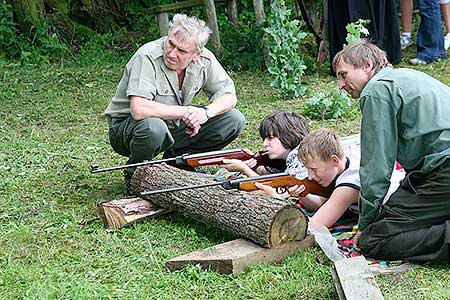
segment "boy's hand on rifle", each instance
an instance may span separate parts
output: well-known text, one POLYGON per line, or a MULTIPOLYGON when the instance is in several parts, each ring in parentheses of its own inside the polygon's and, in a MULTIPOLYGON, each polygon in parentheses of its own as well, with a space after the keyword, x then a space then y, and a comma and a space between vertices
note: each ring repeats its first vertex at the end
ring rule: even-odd
MULTIPOLYGON (((245 173, 245 171, 248 165, 243 161, 238 159, 224 159, 222 162, 222 164, 220 166, 231 172, 240 172, 245 173)), ((249 160, 253 160, 255 159, 251 159, 249 160)), ((255 163, 256 165, 256 160, 255 163)))
POLYGON ((284 197, 277 192, 276 189, 270 186, 255 182, 255 186, 267 195, 271 197, 279 199, 283 199, 284 197))
POLYGON ((303 198, 299 195, 307 188, 303 185, 295 185, 288 188, 287 191, 288 192, 290 196, 299 198, 303 198))

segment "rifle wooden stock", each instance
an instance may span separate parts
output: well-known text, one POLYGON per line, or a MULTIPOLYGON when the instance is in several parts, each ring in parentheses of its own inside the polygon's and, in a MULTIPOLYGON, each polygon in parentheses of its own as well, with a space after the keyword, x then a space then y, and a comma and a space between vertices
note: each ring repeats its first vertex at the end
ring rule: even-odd
MULTIPOLYGON (((232 159, 247 160, 254 157, 239 147, 236 149, 217 151, 181 156, 182 162, 180 160, 180 163, 193 167, 202 166, 215 165, 222 164, 224 159, 232 159)), ((178 159, 177 162, 178 165, 178 159)))
POLYGON ((299 179, 294 176, 287 173, 280 173, 273 176, 268 177, 264 176, 260 176, 263 178, 254 177, 247 178, 251 180, 242 180, 242 182, 236 182, 239 190, 250 191, 259 190, 255 185, 256 182, 276 188, 279 187, 288 187, 296 185, 304 185, 306 189, 299 195, 303 197, 310 193, 328 198, 330 197, 333 191, 334 186, 323 187, 316 182, 308 179, 299 179))

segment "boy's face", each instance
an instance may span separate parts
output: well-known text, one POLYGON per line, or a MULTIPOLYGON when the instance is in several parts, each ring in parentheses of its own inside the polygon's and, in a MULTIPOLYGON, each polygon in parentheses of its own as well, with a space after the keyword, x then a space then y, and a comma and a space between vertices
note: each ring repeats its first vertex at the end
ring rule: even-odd
POLYGON ((339 160, 334 154, 329 160, 325 161, 318 158, 314 158, 310 157, 303 162, 308 171, 308 179, 313 180, 320 184, 321 186, 326 187, 330 185, 334 180, 338 174, 338 170, 339 160))
POLYGON ((263 147, 268 151, 268 155, 270 159, 286 159, 287 155, 289 154, 290 150, 285 148, 284 147, 278 137, 269 136, 264 139, 263 143, 263 147))

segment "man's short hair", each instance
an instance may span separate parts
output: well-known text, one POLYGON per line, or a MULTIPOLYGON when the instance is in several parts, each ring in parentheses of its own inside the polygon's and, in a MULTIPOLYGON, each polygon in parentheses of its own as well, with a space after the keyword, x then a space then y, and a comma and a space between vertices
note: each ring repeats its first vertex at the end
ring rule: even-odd
POLYGON ((277 137, 280 141, 284 148, 293 150, 309 132, 307 121, 303 116, 294 112, 278 111, 270 114, 263 119, 260 124, 259 131, 260 135, 263 140, 268 137, 277 137))
POLYGON ((386 52, 382 50, 377 46, 371 43, 364 39, 362 39, 347 46, 342 50, 336 54, 334 58, 332 63, 333 71, 336 72, 337 65, 342 61, 353 66, 358 69, 361 69, 367 66, 368 62, 372 64, 374 70, 376 71, 389 65, 389 62, 386 55, 386 52))
POLYGON ((196 51, 202 50, 208 41, 211 31, 205 22, 195 17, 189 17, 184 14, 176 14, 173 18, 170 24, 168 34, 169 35, 173 34, 173 35, 184 39, 192 37, 196 37, 196 51))
POLYGON ((319 159, 323 161, 329 161, 332 155, 335 155, 342 159, 344 158, 344 152, 343 147, 338 136, 335 131, 327 128, 321 128, 310 133, 300 142, 299 147, 298 155, 299 159, 305 162, 313 160, 319 159))

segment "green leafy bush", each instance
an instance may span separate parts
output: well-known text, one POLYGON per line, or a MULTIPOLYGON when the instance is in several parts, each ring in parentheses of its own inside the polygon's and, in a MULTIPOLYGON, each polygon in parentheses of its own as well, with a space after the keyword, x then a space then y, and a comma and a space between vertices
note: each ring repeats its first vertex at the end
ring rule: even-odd
POLYGON ((221 61, 228 69, 239 71, 249 70, 253 71, 265 69, 265 63, 264 59, 265 55, 265 50, 263 41, 264 29, 262 25, 254 23, 249 25, 243 24, 236 28, 228 23, 228 25, 222 27, 221 35, 223 50, 221 61))
POLYGON ((19 41, 17 35, 17 30, 16 25, 13 20, 13 10, 12 6, 8 4, 4 1, 0 1, 0 50, 6 57, 11 58, 16 57, 20 54, 20 49, 18 46, 19 41))
POLYGON ((348 94, 336 88, 328 92, 321 92, 315 93, 312 97, 307 100, 303 110, 304 115, 313 119, 336 119, 340 118, 352 110, 352 100, 348 94))
POLYGON ((286 9, 285 0, 274 0, 271 5, 271 13, 267 21, 268 26, 266 29, 266 45, 269 57, 268 67, 268 71, 274 78, 270 85, 283 95, 299 97, 305 94, 306 89, 302 84, 301 79, 304 74, 306 67, 300 53, 301 40, 305 38, 306 34, 300 30, 299 24, 298 20, 290 20, 290 10, 286 9))
MULTIPOLYGON (((359 19, 358 21, 351 23, 347 24, 346 26, 347 34, 346 39, 347 45, 351 44, 361 39, 361 36, 368 36, 369 32, 367 28, 365 28, 365 25, 369 24, 371 20, 365 20, 359 19)), ((344 47, 346 46, 345 44, 344 47)))

